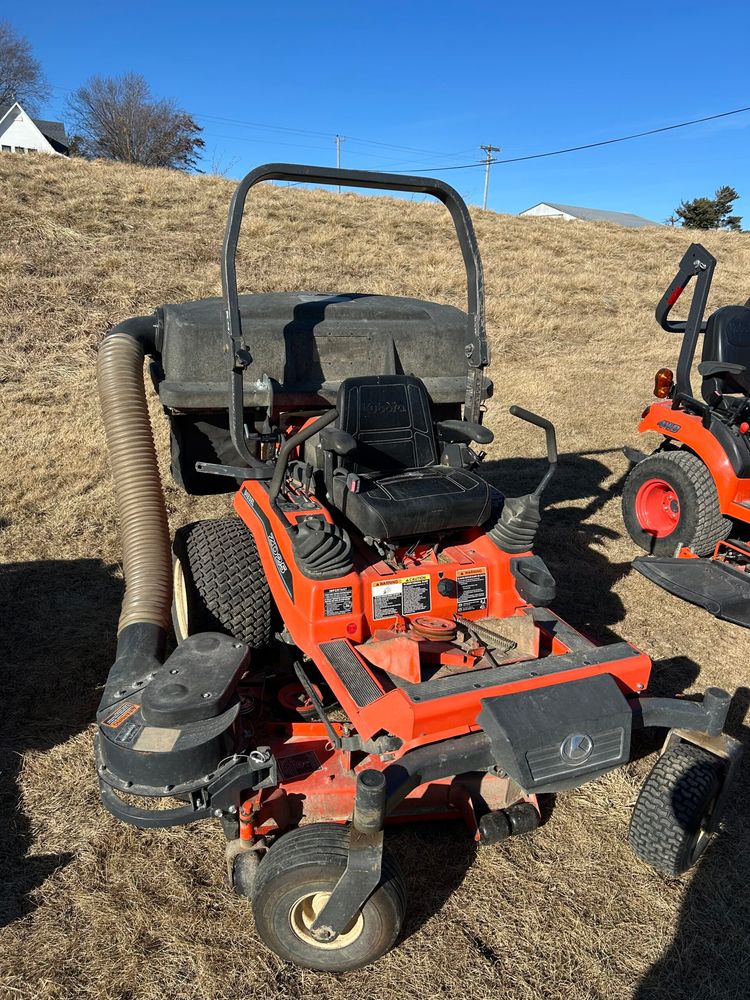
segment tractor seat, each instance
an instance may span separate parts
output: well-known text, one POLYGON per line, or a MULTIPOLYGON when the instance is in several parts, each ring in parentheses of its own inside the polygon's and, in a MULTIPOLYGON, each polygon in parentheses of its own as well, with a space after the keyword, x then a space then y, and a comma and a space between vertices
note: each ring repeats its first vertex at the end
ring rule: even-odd
POLYGON ((713 393, 728 395, 739 393, 747 394, 747 373, 743 379, 741 372, 720 369, 720 365, 725 363, 733 367, 742 366, 750 372, 750 307, 737 305, 718 308, 708 319, 702 354, 702 364, 699 369, 711 366, 712 373, 708 377, 704 376, 701 389, 704 399, 709 401, 713 393))
POLYGON ((400 374, 346 378, 340 385, 337 399, 338 429, 353 437, 357 447, 342 456, 328 478, 331 501, 361 533, 381 541, 450 531, 481 525, 488 518, 491 508, 491 491, 487 482, 467 469, 453 468, 440 464, 429 396, 423 382, 415 377, 400 374))

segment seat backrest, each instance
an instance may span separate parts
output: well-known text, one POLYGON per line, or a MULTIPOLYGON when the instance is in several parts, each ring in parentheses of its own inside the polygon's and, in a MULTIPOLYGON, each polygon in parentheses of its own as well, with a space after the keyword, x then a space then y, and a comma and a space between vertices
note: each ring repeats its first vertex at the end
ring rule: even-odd
MULTIPOLYGON (((725 362, 742 365, 750 369, 750 307, 737 305, 718 308, 709 318, 703 343, 702 362, 725 362)), ((707 401, 713 391, 723 394, 741 393, 741 389, 729 376, 725 377, 712 376, 703 380, 702 387, 703 396, 707 401)))
POLYGON ((400 375, 381 375, 348 378, 342 381, 337 396, 338 427, 352 435, 358 443, 356 451, 341 460, 338 467, 354 472, 386 472, 427 467, 439 463, 429 395, 423 382, 414 376, 400 375))

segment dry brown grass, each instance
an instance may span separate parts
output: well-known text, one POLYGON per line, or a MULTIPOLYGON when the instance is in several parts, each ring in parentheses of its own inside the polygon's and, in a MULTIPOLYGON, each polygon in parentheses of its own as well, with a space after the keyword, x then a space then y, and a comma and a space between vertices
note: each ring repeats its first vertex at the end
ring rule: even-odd
MULTIPOLYGON (((2 875, 6 896, 0 906, 0 996, 9 998, 320 998, 473 997, 553 998, 746 997, 750 991, 748 952, 750 844, 746 782, 740 784, 722 837, 692 877, 675 882, 652 872, 632 857, 625 842, 629 811, 651 757, 559 798, 545 827, 523 840, 474 852, 461 830, 429 826, 392 834, 409 882, 411 906, 406 935, 396 950, 367 972, 330 978, 285 966, 259 944, 246 904, 230 895, 222 882, 222 837, 211 825, 144 833, 119 825, 99 807, 91 762, 91 728, 100 684, 111 661, 122 585, 112 496, 93 378, 96 345, 109 324, 165 302, 214 294, 220 289, 217 256, 231 185, 223 180, 97 164, 0 156, 0 312, 3 462, 0 466, 0 606, 2 610, 2 875)), ((560 581, 559 611, 603 640, 616 633, 648 651, 656 662, 656 686, 663 691, 745 685, 748 675, 747 634, 656 591, 628 568, 634 549, 622 530, 618 494, 626 463, 618 449, 635 438, 636 419, 649 394, 652 371, 675 358, 677 342, 656 328, 651 312, 689 239, 679 230, 630 231, 601 224, 569 225, 476 212, 476 223, 485 266, 496 392, 487 417, 496 434, 488 474, 510 493, 524 489, 541 473, 541 438, 506 415, 509 402, 520 402, 555 419, 565 463, 553 485, 539 546, 560 581)), ((463 304, 462 274, 447 215, 440 206, 267 188, 254 195, 239 267, 247 289, 391 290, 463 304)), ((705 243, 721 259, 712 304, 737 301, 747 295, 750 249, 745 235, 705 234, 705 243)), ((191 503, 166 479, 171 524, 225 509, 225 499, 191 503)), ((733 715, 734 732, 745 738, 741 705, 733 715)), ((166 445, 163 421, 154 405, 162 456, 166 445)))

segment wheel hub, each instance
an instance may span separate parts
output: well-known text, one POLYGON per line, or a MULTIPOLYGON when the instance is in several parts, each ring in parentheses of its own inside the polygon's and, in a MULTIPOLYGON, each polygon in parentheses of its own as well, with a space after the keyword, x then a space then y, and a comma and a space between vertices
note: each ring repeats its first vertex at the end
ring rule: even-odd
POLYGON ((347 946, 355 942, 361 934, 364 926, 364 918, 361 911, 349 926, 333 940, 329 941, 321 940, 313 935, 312 926, 330 897, 330 892, 322 891, 305 895, 295 902, 291 908, 289 916, 290 924, 296 935, 302 940, 318 948, 328 950, 336 950, 347 946))
POLYGON ((666 537, 674 531, 679 522, 681 512, 679 498, 671 484, 665 480, 657 478, 646 480, 637 492, 635 503, 635 513, 641 528, 646 532, 657 538, 666 537))
POLYGON ((177 626, 183 638, 188 636, 189 632, 187 590, 183 568, 180 560, 176 559, 174 563, 173 576, 173 588, 175 617, 177 626))

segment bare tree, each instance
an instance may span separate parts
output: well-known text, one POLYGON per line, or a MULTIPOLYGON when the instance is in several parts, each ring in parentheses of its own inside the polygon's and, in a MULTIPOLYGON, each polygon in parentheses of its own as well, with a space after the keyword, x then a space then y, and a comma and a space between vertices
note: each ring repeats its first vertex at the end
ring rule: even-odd
POLYGON ((195 167, 201 150, 205 144, 199 134, 202 130, 192 117, 170 100, 154 98, 144 77, 140 74, 130 73, 118 78, 92 77, 71 95, 68 104, 73 126, 74 146, 82 155, 92 158, 105 158, 144 165, 188 170, 195 167))
POLYGON ((27 111, 37 112, 41 104, 49 95, 49 88, 40 64, 33 56, 30 43, 7 21, 0 21, 0 107, 4 107, 15 101, 20 102, 27 111))

